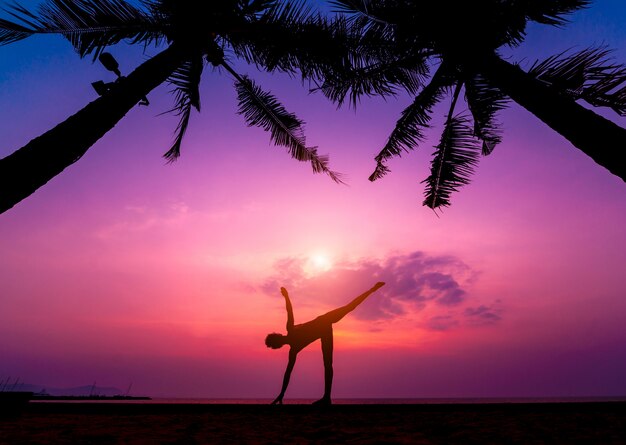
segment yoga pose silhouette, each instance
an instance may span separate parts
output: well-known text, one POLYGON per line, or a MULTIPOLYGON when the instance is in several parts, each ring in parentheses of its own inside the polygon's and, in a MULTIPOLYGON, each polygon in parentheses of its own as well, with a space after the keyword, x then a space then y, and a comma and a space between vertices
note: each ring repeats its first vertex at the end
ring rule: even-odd
POLYGON ((283 380, 282 388, 278 396, 271 404, 282 404, 283 400, 298 353, 315 340, 321 339, 325 374, 325 383, 324 396, 313 404, 326 405, 331 405, 331 391, 333 376, 332 362, 333 358, 333 334, 332 325, 340 320, 359 305, 369 296, 385 284, 384 282, 378 282, 372 288, 356 298, 348 304, 318 317, 306 323, 294 325, 293 308, 286 289, 281 286, 281 292, 285 299, 287 314, 287 336, 273 332, 266 337, 265 343, 269 348, 277 349, 287 344, 290 346, 289 357, 283 380))

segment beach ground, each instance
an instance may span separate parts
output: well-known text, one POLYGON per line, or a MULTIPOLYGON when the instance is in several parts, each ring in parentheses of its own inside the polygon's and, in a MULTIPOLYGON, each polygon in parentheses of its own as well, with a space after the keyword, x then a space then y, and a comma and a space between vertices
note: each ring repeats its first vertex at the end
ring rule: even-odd
POLYGON ((0 445, 38 444, 54 445, 111 444, 139 445, 148 444, 188 445, 201 444, 292 443, 463 444, 626 444, 626 403, 622 402, 595 403, 396 405, 336 405, 323 409, 305 405, 266 406, 262 405, 107 404, 31 403, 18 416, 0 418, 0 445))

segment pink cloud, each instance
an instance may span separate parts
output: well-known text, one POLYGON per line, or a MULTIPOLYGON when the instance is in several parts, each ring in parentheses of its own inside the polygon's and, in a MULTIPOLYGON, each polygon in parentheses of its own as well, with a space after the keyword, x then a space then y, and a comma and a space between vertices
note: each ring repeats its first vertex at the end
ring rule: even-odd
POLYGON ((293 295, 297 295, 299 305, 311 306, 344 304, 350 298, 359 294, 378 281, 383 281, 387 284, 377 292, 375 298, 370 298, 353 314, 355 318, 372 321, 404 317, 427 309, 427 320, 420 323, 420 327, 431 330, 444 331, 463 325, 478 326, 495 323, 501 319, 500 310, 482 303, 477 306, 466 306, 472 299, 468 290, 479 273, 454 256, 438 256, 416 251, 406 254, 395 254, 382 258, 365 258, 354 261, 341 261, 328 270, 314 275, 308 274, 306 268, 308 259, 300 257, 282 258, 274 263, 274 272, 261 284, 261 290, 269 295, 275 296, 281 286, 285 286, 293 295))

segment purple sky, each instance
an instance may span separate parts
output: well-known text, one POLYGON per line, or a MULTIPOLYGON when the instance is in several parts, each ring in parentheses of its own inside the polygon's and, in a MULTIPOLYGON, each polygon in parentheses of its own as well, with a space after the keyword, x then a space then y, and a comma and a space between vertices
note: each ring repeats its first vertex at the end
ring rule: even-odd
MULTIPOLYGON (((0 381, 9 376, 48 386, 98 385, 125 388, 133 381, 133 392, 158 396, 205 397, 274 397, 279 390, 287 352, 267 350, 262 340, 267 332, 284 330, 285 314, 279 286, 289 287, 298 323, 350 300, 380 279, 389 283, 335 328, 335 397, 626 396, 626 279, 626 186, 517 105, 500 114, 505 139, 491 156, 482 159, 472 183, 453 196, 453 205, 438 218, 420 203, 431 154, 441 128, 418 151, 390 163, 392 174, 373 184, 366 180, 375 166, 374 159, 410 98, 364 100, 359 110, 337 109, 320 95, 308 95, 295 79, 258 73, 253 68, 239 65, 306 121, 308 142, 331 156, 332 168, 348 175, 349 187, 338 185, 288 157, 284 149, 272 146, 266 133, 246 127, 237 109, 231 78, 208 69, 202 83, 203 112, 193 116, 180 161, 167 166, 162 157, 172 140, 176 117, 156 115, 172 107, 167 85, 150 94, 151 107, 135 109, 80 160, 28 199, 0 217, 0 381)), ((62 38, 43 35, 0 48, 0 156, 5 156, 95 99, 90 82, 111 77, 101 66, 78 58, 62 38)), ((565 30, 531 26, 527 43, 510 54, 528 61, 570 48, 604 43, 616 50, 615 59, 626 62, 626 4, 605 0, 576 15, 565 30)), ((315 344, 300 356, 287 397, 315 397, 321 394, 323 374, 320 347, 315 344)), ((122 45, 112 50, 125 74, 146 58, 140 49, 122 45)), ((448 103, 434 112, 440 122, 448 103)))

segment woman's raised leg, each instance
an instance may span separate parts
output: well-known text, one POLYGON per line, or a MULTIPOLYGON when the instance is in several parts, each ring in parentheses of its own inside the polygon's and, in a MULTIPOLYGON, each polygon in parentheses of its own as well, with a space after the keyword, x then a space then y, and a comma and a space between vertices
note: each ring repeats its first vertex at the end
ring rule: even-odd
POLYGON ((369 290, 353 299, 351 302, 341 307, 331 311, 319 317, 330 323, 335 323, 342 319, 346 315, 353 310, 364 301, 367 297, 373 293, 385 284, 384 282, 379 282, 369 290))

